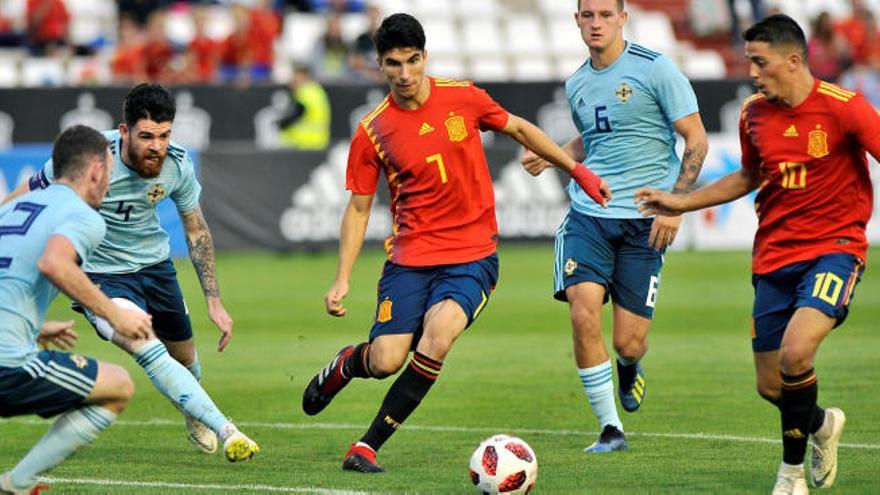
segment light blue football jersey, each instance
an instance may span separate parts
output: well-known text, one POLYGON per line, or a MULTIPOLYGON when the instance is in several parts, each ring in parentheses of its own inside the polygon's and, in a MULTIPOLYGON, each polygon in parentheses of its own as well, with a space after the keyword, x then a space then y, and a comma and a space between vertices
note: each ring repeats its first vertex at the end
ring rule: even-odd
POLYGON ((698 111, 696 97, 688 80, 667 57, 627 41, 625 49, 613 64, 601 70, 594 69, 589 59, 566 81, 565 88, 576 127, 584 143, 586 158, 585 165, 610 183, 613 198, 606 210, 592 201, 574 181, 569 184, 568 191, 574 209, 585 214, 609 218, 642 218, 634 201, 634 193, 644 186, 670 192, 678 176, 681 164, 675 150, 676 136, 673 122, 698 111))
MULTIPOLYGON (((107 224, 107 234, 95 253, 84 264, 83 269, 89 273, 131 273, 168 259, 170 251, 169 236, 160 226, 157 205, 161 200, 170 196, 180 214, 195 209, 198 205, 201 187, 195 176, 194 164, 188 153, 181 147, 172 142, 169 146, 160 175, 151 179, 143 178, 121 161, 121 136, 117 129, 102 133, 108 138, 115 161, 108 193, 101 206, 100 212, 107 224)), ((47 183, 52 180, 52 162, 48 160, 42 170, 47 183)))
POLYGON ((48 306, 59 291, 37 268, 37 263, 52 235, 62 235, 72 243, 80 259, 87 260, 100 243, 105 234, 105 223, 101 216, 87 204, 66 184, 53 184, 47 188, 34 191, 18 198, 0 208, 0 367, 17 367, 29 361, 39 351, 36 343, 48 306))

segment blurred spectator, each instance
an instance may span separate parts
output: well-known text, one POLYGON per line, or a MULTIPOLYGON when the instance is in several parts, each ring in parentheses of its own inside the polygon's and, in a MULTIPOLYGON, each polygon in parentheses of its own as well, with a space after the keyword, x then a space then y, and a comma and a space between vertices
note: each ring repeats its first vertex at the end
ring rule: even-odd
POLYGON ((280 9, 285 10, 292 9, 301 12, 313 12, 314 10, 311 0, 281 0, 279 3, 280 9))
POLYGON ((281 146, 305 150, 323 150, 328 146, 330 137, 331 109, 328 97, 323 87, 313 79, 308 68, 299 66, 294 70, 294 75, 291 82, 292 106, 278 122, 280 131, 281 146))
POLYGON ((131 84, 143 82, 147 79, 144 55, 143 35, 140 27, 136 20, 130 16, 124 14, 119 20, 117 44, 116 49, 111 59, 111 71, 115 80, 121 83, 131 84))
MULTIPOLYGON (((740 19, 736 7, 737 0, 728 0, 728 4, 730 13, 731 31, 731 35, 736 45, 742 42, 741 33, 741 28, 740 19)), ((749 0, 751 11, 751 18, 747 26, 764 18, 765 12, 763 0, 749 0)))
MULTIPOLYGON (((852 12, 851 16, 835 25, 836 31, 846 38, 849 43, 854 62, 861 64, 865 64, 869 49, 865 49, 869 39, 869 30, 871 29, 867 24, 873 16, 870 10, 862 0, 851 0, 852 12)), ((872 28, 876 31, 876 25, 872 28)))
POLYGON ((147 20, 146 37, 143 49, 143 56, 145 60, 145 70, 148 80, 163 83, 174 82, 176 72, 180 72, 178 67, 177 71, 172 63, 175 56, 175 49, 166 36, 165 10, 161 9, 153 12, 147 20))
POLYGON ((840 85, 846 88, 858 91, 864 95, 871 103, 874 107, 880 109, 880 54, 874 54, 865 65, 855 65, 843 74, 839 81, 840 85))
POLYGON ((849 46, 845 38, 839 35, 833 28, 831 17, 828 12, 821 12, 813 22, 812 33, 808 42, 808 57, 813 74, 819 79, 832 82, 836 81, 841 74, 850 64, 851 56, 849 46))
POLYGON ((52 56, 61 48, 66 47, 68 43, 67 39, 70 16, 63 0, 28 0, 26 13, 27 23, 27 42, 33 54, 40 56, 45 55, 52 56))
POLYGON ((857 63, 865 65, 870 65, 873 59, 880 56, 880 32, 878 32, 877 19, 873 12, 867 10, 862 17, 862 21, 864 29, 864 37, 861 44, 854 48, 854 59, 857 63))
POLYGON ((349 79, 348 64, 348 57, 349 49, 343 37, 342 30, 342 19, 340 14, 332 13, 327 16, 327 27, 324 35, 317 39, 313 48, 310 62, 312 73, 316 79, 322 82, 343 81, 349 79))
POLYGON ((184 78, 187 82, 200 83, 210 83, 216 81, 220 52, 222 44, 208 36, 206 31, 208 16, 207 6, 196 6, 193 11, 193 18, 195 30, 194 36, 187 48, 186 57, 186 74, 184 78))
POLYGON ((368 29, 357 37, 352 46, 349 64, 357 76, 364 81, 369 82, 383 82, 384 79, 378 70, 377 57, 373 36, 382 21, 380 9, 376 5, 370 4, 365 11, 368 18, 368 29))
POLYGON ((158 9, 175 2, 173 0, 117 0, 120 17, 124 15, 131 17, 139 26, 145 26, 151 14, 158 9))
POLYGON ((22 42, 22 38, 21 34, 15 31, 13 21, 11 19, 0 14, 0 47, 15 47, 20 46, 22 42))
POLYGON ((231 6, 235 23, 234 30, 223 43, 221 50, 221 75, 223 80, 227 82, 234 82, 241 86, 245 86, 255 81, 264 81, 270 78, 273 59, 274 40, 280 30, 280 24, 273 11, 259 8, 252 11, 240 3, 236 3, 231 6))
POLYGON ((364 0, 311 0, 312 11, 334 13, 339 14, 353 12, 364 12, 364 0))

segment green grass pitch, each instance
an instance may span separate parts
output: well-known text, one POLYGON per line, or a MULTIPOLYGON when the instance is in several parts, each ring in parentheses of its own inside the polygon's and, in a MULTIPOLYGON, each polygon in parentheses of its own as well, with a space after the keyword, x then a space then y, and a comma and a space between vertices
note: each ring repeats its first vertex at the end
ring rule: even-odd
MULTIPOLYGON (((391 381, 358 381, 349 386, 319 417, 306 417, 300 408, 301 391, 308 379, 344 344, 361 341, 368 332, 382 255, 374 251, 364 252, 355 270, 345 319, 325 316, 321 299, 335 272, 335 253, 290 255, 224 254, 219 259, 219 276, 226 305, 235 320, 234 338, 226 352, 216 353, 216 331, 209 321, 194 272, 186 260, 177 264, 194 320, 206 388, 220 407, 262 446, 262 453, 250 462, 231 466, 221 456, 200 455, 187 443, 181 416, 152 387, 141 370, 123 352, 101 341, 78 315, 79 352, 124 365, 136 381, 137 395, 121 419, 93 444, 53 471, 52 494, 245 493, 473 493, 466 468, 471 452, 484 437, 503 431, 523 437, 536 451, 540 466, 536 493, 770 493, 780 457, 778 413, 755 394, 749 335, 751 296, 748 252, 669 253, 644 366, 649 382, 644 406, 635 414, 621 413, 629 438, 630 452, 589 457, 580 451, 595 439, 597 427, 574 370, 566 305, 551 300, 553 245, 507 246, 500 250, 501 276, 497 290, 477 323, 459 340, 445 362, 442 375, 422 405, 381 451, 378 460, 389 472, 369 477, 340 471, 342 454, 366 429, 391 381)), ((876 385, 880 379, 880 277, 870 265, 855 295, 849 320, 824 343, 817 360, 821 404, 842 406, 848 416, 838 482, 829 494, 877 493, 880 482, 880 399, 876 385)), ((0 421, 0 471, 10 468, 50 425, 34 416, 0 421)), ((62 297, 49 314, 56 319, 72 317, 62 297)))

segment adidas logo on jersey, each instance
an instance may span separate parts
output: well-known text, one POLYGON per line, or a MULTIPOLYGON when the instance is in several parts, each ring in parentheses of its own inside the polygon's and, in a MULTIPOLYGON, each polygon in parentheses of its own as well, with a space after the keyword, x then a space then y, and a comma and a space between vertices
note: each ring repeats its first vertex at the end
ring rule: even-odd
POLYGON ((421 126, 419 130, 419 135, 422 136, 432 132, 436 129, 426 122, 424 122, 421 126))
POLYGON ((793 124, 788 127, 784 134, 784 137, 799 137, 799 134, 794 124, 793 124))

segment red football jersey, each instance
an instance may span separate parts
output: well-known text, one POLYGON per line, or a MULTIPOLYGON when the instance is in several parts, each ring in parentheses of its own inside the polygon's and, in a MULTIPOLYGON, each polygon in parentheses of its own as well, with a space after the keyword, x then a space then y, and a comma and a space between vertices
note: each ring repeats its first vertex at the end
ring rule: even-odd
POLYGON ((495 252, 498 235, 493 186, 479 134, 479 130, 501 130, 507 125, 509 114, 484 91, 468 81, 430 78, 430 95, 418 109, 410 110, 399 107, 390 95, 361 121, 352 140, 347 167, 346 187, 354 194, 375 194, 380 170, 384 171, 390 192, 393 231, 384 243, 389 259, 394 263, 407 266, 429 266, 462 263, 478 260, 495 252))
POLYGON ((880 157, 880 117, 863 96, 829 83, 815 80, 813 89, 805 101, 792 109, 770 102, 760 93, 745 100, 740 123, 740 134, 743 168, 760 170, 763 181, 756 199, 759 228, 754 240, 753 273, 764 274, 793 263, 812 259, 828 253, 849 253, 865 260, 867 245, 865 229, 873 208, 873 195, 865 149, 880 157))

